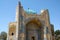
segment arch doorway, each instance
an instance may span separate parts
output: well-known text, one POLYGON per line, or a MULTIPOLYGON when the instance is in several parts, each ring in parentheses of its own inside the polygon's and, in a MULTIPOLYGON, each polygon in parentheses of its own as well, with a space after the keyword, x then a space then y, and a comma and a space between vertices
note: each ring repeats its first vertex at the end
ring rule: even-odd
POLYGON ((40 22, 36 20, 33 20, 29 21, 26 25, 26 40, 41 40, 42 31, 41 30, 42 26, 40 22))

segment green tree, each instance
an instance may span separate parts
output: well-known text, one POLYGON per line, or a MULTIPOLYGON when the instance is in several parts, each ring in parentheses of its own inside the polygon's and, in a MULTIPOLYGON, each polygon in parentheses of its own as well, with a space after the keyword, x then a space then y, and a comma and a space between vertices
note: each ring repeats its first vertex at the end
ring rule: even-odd
POLYGON ((56 40, 60 40, 60 30, 56 30, 55 33, 55 38, 56 40))
POLYGON ((55 33, 56 35, 60 35, 60 30, 56 30, 55 33))
POLYGON ((5 40, 7 39, 7 33, 5 32, 1 32, 1 37, 5 40))
POLYGON ((1 38, 1 33, 0 35, 0 40, 1 38))

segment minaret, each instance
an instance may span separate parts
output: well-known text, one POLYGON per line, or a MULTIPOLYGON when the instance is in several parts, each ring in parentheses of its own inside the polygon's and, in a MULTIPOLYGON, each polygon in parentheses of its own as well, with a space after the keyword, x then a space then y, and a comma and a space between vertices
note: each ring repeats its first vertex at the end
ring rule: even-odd
POLYGON ((25 22, 23 20, 24 16, 23 18, 24 11, 22 6, 21 5, 20 1, 19 0, 16 12, 16 23, 17 21, 16 30, 16 40, 24 40, 24 36, 23 38, 24 34, 24 26, 23 22, 25 22), (23 35, 23 36, 22 37, 22 35, 23 35))
POLYGON ((16 10, 16 16, 15 20, 18 21, 19 15, 20 13, 21 15, 20 11, 22 8, 20 1, 19 0, 16 10))

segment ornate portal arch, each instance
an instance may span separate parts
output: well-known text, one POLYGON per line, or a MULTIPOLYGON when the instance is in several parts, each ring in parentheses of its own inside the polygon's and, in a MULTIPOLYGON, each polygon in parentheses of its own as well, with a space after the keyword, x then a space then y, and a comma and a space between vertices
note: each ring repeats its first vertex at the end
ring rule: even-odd
POLYGON ((43 34, 44 36, 43 31, 44 33, 43 29, 44 31, 42 22, 39 18, 35 17, 29 17, 31 18, 27 18, 25 22, 25 26, 26 32, 25 30, 26 36, 26 40, 43 40, 43 34))

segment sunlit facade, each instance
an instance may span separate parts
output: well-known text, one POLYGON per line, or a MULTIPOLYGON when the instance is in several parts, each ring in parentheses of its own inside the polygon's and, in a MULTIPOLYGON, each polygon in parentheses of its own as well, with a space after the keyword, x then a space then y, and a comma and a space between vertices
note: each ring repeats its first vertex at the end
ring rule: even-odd
POLYGON ((49 14, 48 9, 42 10, 40 14, 37 14, 37 12, 29 9, 28 10, 24 10, 23 7, 22 7, 20 2, 19 2, 17 7, 16 10, 16 19, 15 17, 16 21, 14 22, 10 22, 9 27, 8 33, 8 37, 7 40, 50 40, 54 39, 54 34, 53 36, 52 33, 53 31, 53 35, 54 33, 54 29, 51 23, 50 22, 49 14))

